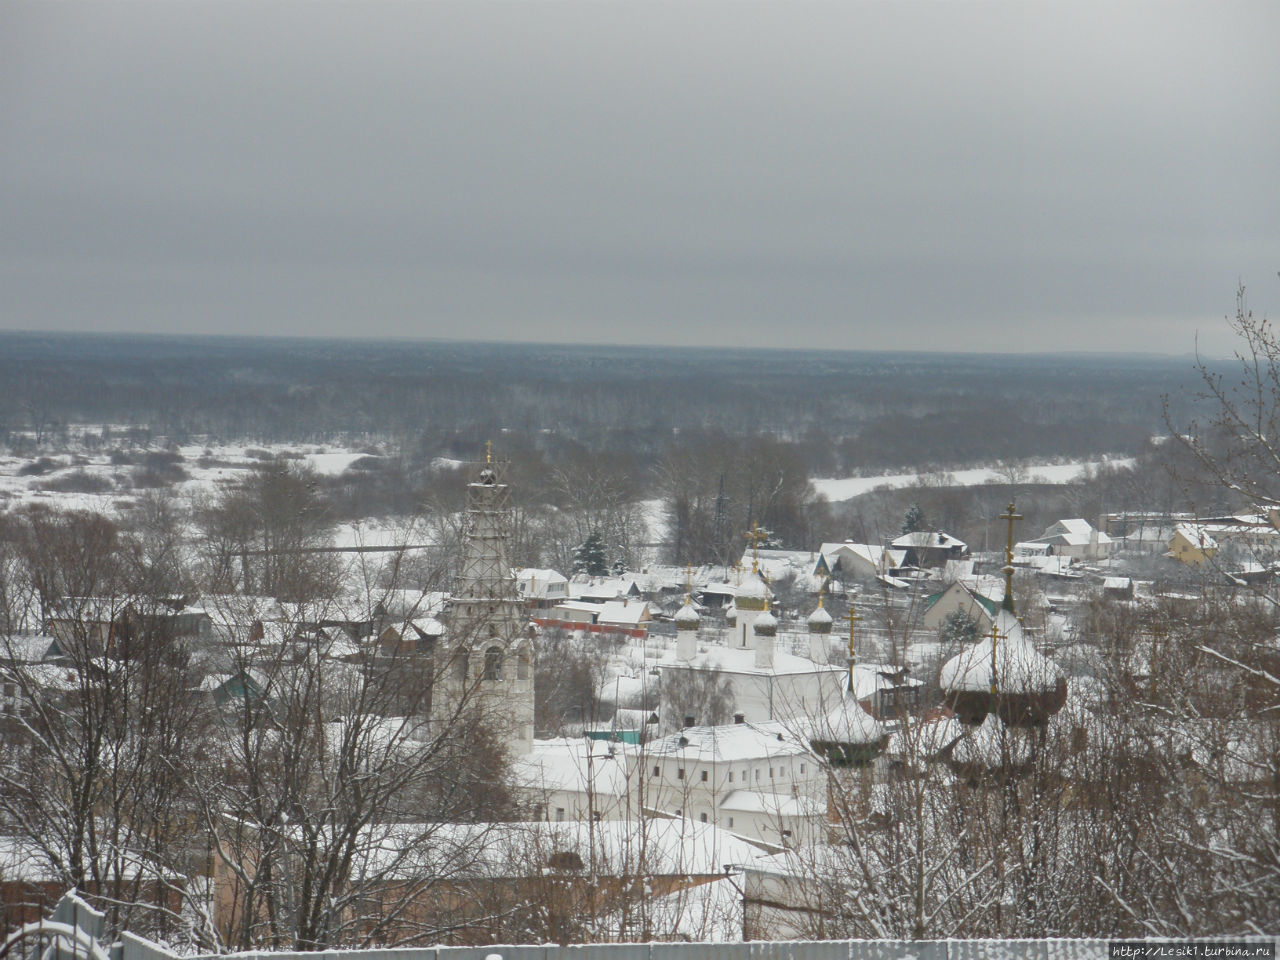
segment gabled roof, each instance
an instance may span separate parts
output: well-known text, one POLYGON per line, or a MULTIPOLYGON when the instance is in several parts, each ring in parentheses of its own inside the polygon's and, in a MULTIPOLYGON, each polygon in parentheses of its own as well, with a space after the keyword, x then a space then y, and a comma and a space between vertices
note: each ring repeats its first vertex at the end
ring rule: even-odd
POLYGON ((1001 600, 997 600, 982 593, 962 581, 957 580, 941 591, 926 597, 924 611, 929 610, 945 596, 949 593, 958 589, 968 595, 971 599, 985 610, 990 616, 994 617, 1001 606, 1001 600))
POLYGON ((556 595, 566 595, 568 590, 568 579, 557 571, 549 568, 523 568, 515 573, 518 593, 524 598, 545 598, 554 586, 556 595))
POLYGON ((1093 532, 1093 527, 1088 521, 1082 518, 1071 518, 1058 521, 1047 528, 1040 539, 1046 539, 1059 534, 1082 536, 1087 540, 1093 532))
POLYGON ((903 549, 919 548, 958 549, 963 550, 967 549, 967 544, 941 531, 915 531, 900 536, 891 542, 891 546, 903 549))
POLYGON ((1175 529, 1175 536, 1180 535, 1190 543, 1202 549, 1216 549, 1218 545, 1216 541, 1203 526, 1188 524, 1179 524, 1175 529))
POLYGON ((814 574, 821 573, 819 564, 825 564, 826 569, 825 573, 830 574, 843 557, 851 557, 864 563, 876 570, 880 570, 887 566, 901 565, 904 554, 902 550, 893 550, 877 544, 856 543, 851 541, 822 543, 820 547, 819 554, 814 566, 814 574))
POLYGON ((615 600, 606 602, 600 605, 596 621, 601 624, 613 624, 635 626, 652 618, 646 601, 628 601, 615 600))

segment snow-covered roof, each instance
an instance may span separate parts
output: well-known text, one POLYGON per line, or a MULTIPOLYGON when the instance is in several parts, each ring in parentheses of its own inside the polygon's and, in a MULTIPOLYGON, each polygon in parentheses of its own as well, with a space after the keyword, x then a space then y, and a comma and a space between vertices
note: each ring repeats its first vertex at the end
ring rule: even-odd
MULTIPOLYGON (((861 701, 873 697, 876 692, 901 687, 916 687, 923 686, 923 681, 912 677, 901 675, 900 671, 889 665, 869 663, 859 663, 854 665, 853 673, 854 695, 856 700, 861 701)), ((848 685, 847 678, 843 687, 847 693, 848 685)), ((848 672, 842 671, 848 678, 848 672)))
POLYGON ((599 602, 617 599, 628 596, 637 596, 642 592, 634 577, 624 577, 602 580, 582 580, 576 578, 568 582, 568 595, 575 599, 593 600, 599 602))
POLYGON ((551 857, 572 853, 584 864, 591 863, 597 876, 723 876, 726 868, 748 863, 761 854, 759 848, 740 837, 711 825, 684 819, 654 818, 639 826, 632 820, 443 824, 379 824, 366 829, 371 848, 370 867, 380 862, 394 868, 394 873, 403 877, 424 874, 494 879, 542 873, 551 857), (430 830, 431 844, 417 844, 416 838, 430 830))
POLYGON ((664 939, 681 940, 698 943, 719 942, 742 942, 744 925, 742 892, 736 879, 726 877, 707 883, 703 883, 662 896, 649 898, 646 907, 648 928, 664 939))
POLYGON ((901 562, 902 552, 889 550, 882 545, 859 543, 851 541, 822 543, 819 551, 826 559, 828 567, 833 567, 843 554, 852 555, 878 570, 887 562, 891 566, 901 562))
MULTIPOLYGON (((57 692, 70 692, 79 689, 82 683, 81 674, 72 667, 55 663, 34 663, 21 668, 21 677, 26 683, 44 691, 57 692)), ((14 671, 0 670, 0 676, 13 677, 14 671)))
POLYGON ((757 723, 747 722, 721 725, 688 727, 646 745, 646 752, 651 756, 676 756, 698 763, 736 762, 794 756, 810 753, 808 745, 789 728, 775 721, 757 723))
POLYGON ((772 667, 757 667, 755 663, 755 650, 714 645, 687 662, 675 660, 674 651, 669 651, 656 665, 661 668, 686 668, 718 670, 725 673, 778 676, 782 675, 844 672, 842 668, 817 664, 811 660, 775 649, 772 667))
POLYGON ((739 565, 745 569, 750 569, 754 560, 758 565, 759 571, 772 580, 791 576, 807 575, 813 568, 816 558, 811 551, 773 550, 757 550, 757 556, 753 558, 752 550, 748 549, 744 552, 739 565))
POLYGON ((824 805, 811 798, 784 794, 743 790, 736 790, 725 796, 718 806, 724 811, 764 814, 774 816, 807 817, 823 817, 826 812, 824 805))
POLYGON ((1077 578, 1081 576, 1071 571, 1074 561, 1072 557, 1060 555, 1038 556, 1032 555, 1023 557, 1020 564, 1044 575, 1077 578))
POLYGON ((552 612, 559 611, 584 613, 588 613, 594 616, 600 613, 603 605, 582 600, 566 600, 558 602, 552 610, 552 612))
POLYGON ((583 793, 591 792, 600 797, 623 797, 627 792, 629 771, 635 757, 626 744, 610 743, 582 738, 558 738, 550 740, 534 740, 531 753, 512 761, 512 775, 516 782, 527 790, 538 792, 561 791, 583 793))
POLYGON ((446 631, 445 623, 433 616, 426 616, 407 621, 405 625, 418 631, 425 636, 436 637, 443 636, 446 631))
POLYGON ((0 657, 15 663, 37 663, 44 659, 54 641, 52 637, 44 635, 8 635, 0 638, 0 657))
POLYGON ((198 604, 210 617, 213 621, 230 626, 246 626, 256 620, 267 621, 284 619, 285 615, 283 608, 273 597, 265 596, 234 594, 221 594, 217 595, 204 595, 198 604))
POLYGON ((627 626, 635 626, 652 619, 647 602, 634 600, 629 601, 615 600, 600 604, 597 619, 597 623, 627 626))
POLYGON ((1082 518, 1061 519, 1046 529, 1041 539, 1046 539, 1059 534, 1083 536, 1088 539, 1094 529, 1088 521, 1082 518))
POLYGON ((520 596, 527 598, 545 598, 550 595, 562 596, 568 593, 568 579, 557 571, 549 568, 523 568, 515 572, 517 590, 520 596))
POLYGON ((890 546, 903 549, 918 548, 966 549, 967 545, 963 542, 943 532, 937 531, 915 531, 902 535, 892 541, 890 546))
POLYGON ((1175 529, 1175 535, 1180 535, 1189 542, 1203 549, 1212 549, 1218 546, 1216 541, 1203 526, 1190 524, 1178 524, 1175 529))
POLYGON ((392 619, 416 619, 421 617, 437 615, 444 610, 448 602, 449 594, 443 592, 401 589, 383 591, 374 595, 372 599, 376 605, 380 603, 392 619))

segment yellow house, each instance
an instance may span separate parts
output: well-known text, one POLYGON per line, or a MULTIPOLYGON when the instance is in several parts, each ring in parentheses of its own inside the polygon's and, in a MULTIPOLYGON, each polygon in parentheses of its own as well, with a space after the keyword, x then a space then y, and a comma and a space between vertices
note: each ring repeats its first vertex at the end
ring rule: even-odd
POLYGON ((1170 540, 1168 555, 1182 563, 1198 566, 1203 564, 1218 553, 1218 544, 1203 527, 1190 524, 1179 524, 1170 540))

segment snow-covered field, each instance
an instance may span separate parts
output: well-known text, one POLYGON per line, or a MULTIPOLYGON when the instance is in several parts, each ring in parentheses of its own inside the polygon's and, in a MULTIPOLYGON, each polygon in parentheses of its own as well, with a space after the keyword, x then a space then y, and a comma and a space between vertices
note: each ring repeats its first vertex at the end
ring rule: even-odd
MULTIPOLYGON (((136 463, 112 463, 109 452, 49 455, 50 465, 41 474, 30 474, 34 459, 0 455, 0 509, 26 503, 39 503, 62 509, 94 510, 111 516, 127 512, 145 491, 132 484, 137 472, 145 467, 141 461, 149 451, 130 452, 136 463), (84 486, 84 477, 104 488, 101 492, 49 489, 70 478, 77 480, 76 486, 84 486)), ((215 493, 220 486, 251 469, 265 454, 280 455, 310 465, 318 474, 336 476, 366 454, 350 450, 306 445, 271 445, 239 444, 231 445, 189 445, 178 448, 176 464, 186 475, 168 488, 179 498, 191 500, 215 493)), ((350 526, 338 531, 339 546, 353 546, 387 539, 390 533, 372 522, 359 531, 350 526)))
MULTIPOLYGON (((865 477, 831 478, 816 479, 812 481, 816 490, 833 502, 848 500, 879 488, 897 488, 908 487, 924 481, 936 486, 972 486, 1005 480, 1007 471, 992 467, 948 471, 944 474, 923 475, 918 473, 897 474, 865 477)), ((1096 469, 1103 464, 1114 467, 1128 467, 1134 464, 1133 458, 1117 458, 1103 461, 1076 461, 1065 463, 1027 464, 1018 466, 1028 482, 1064 484, 1072 481, 1087 469, 1096 469)))

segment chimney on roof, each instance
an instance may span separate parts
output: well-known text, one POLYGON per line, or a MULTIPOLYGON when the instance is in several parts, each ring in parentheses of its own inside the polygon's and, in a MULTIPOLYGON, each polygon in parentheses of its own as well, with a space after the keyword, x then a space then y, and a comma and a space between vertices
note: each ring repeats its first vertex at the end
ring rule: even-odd
POLYGON ((741 724, 745 723, 745 714, 741 713, 735 713, 733 717, 734 724, 741 724))
POLYGON ((695 724, 695 717, 691 715, 687 715, 684 717, 683 726, 686 728, 693 727, 695 724))

